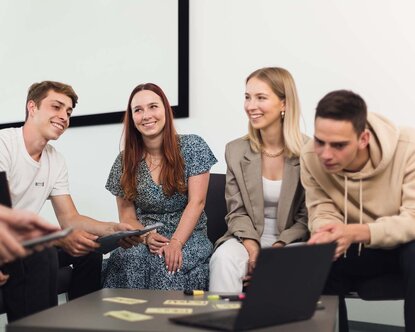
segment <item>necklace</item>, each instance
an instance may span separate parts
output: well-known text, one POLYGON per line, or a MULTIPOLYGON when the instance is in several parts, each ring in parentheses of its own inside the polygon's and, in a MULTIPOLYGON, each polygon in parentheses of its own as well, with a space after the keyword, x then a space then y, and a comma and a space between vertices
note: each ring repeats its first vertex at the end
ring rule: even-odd
POLYGON ((281 150, 276 153, 271 153, 267 152, 264 148, 261 148, 261 150, 262 154, 266 156, 267 157, 271 158, 275 158, 283 154, 284 150, 284 146, 281 150))
POLYGON ((149 172, 153 172, 156 169, 161 166, 162 162, 162 158, 161 160, 160 158, 158 163, 153 162, 158 159, 155 159, 153 160, 152 156, 149 154, 148 153, 149 157, 147 160, 148 164, 149 172))
POLYGON ((152 172, 159 167, 160 167, 160 164, 155 165, 153 167, 151 166, 149 166, 149 172, 152 172))

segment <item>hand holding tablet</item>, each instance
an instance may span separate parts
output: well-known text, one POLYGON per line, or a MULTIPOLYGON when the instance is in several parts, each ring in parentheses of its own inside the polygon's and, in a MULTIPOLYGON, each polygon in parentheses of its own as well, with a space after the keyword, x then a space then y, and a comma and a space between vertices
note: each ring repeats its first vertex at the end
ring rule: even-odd
POLYGON ((134 236, 140 236, 148 232, 163 226, 165 225, 162 223, 158 222, 154 224, 149 225, 142 229, 137 230, 125 231, 117 232, 110 235, 101 237, 96 240, 101 246, 95 250, 100 253, 105 254, 115 249, 120 246, 119 241, 127 237, 134 236))

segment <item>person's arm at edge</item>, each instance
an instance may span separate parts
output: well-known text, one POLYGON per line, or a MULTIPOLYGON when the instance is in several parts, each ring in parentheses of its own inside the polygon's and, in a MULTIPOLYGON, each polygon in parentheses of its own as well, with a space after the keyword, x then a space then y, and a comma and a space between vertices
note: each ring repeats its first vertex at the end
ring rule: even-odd
MULTIPOLYGON (((0 222, 2 223, 1 238, 2 240, 0 244, 1 249, 0 252, 1 254, 0 263, 5 263, 10 262, 16 258, 23 257, 31 252, 26 250, 21 246, 21 241, 38 237, 59 230, 59 228, 49 223, 34 213, 20 210, 14 210, 4 206, 0 205, 0 222)), ((35 249, 40 250, 45 246, 40 246, 35 249)))
POLYGON ((392 248, 397 246, 414 240, 415 238, 415 152, 415 147, 413 139, 410 139, 406 142, 408 151, 404 154, 408 156, 407 160, 396 162, 396 164, 404 168, 404 174, 402 186, 401 205, 399 209, 399 213, 395 215, 379 217, 374 223, 369 223, 368 225, 370 229, 371 239, 370 243, 366 246, 373 248, 392 248))

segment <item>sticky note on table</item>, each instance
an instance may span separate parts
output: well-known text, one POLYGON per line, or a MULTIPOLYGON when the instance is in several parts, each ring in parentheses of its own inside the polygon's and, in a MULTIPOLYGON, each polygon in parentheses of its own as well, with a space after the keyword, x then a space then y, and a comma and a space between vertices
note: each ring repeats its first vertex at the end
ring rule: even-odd
POLYGON ((107 298, 104 298, 101 300, 105 301, 117 303, 130 305, 135 304, 146 303, 147 301, 148 300, 130 298, 124 297, 111 297, 107 298))
POLYGON ((145 310, 146 315, 147 314, 190 314, 194 311, 193 310, 192 308, 164 308, 150 307, 145 310))
POLYGON ((119 310, 121 311, 111 311, 104 313, 104 316, 111 317, 131 322, 134 322, 152 319, 154 318, 151 316, 146 315, 129 311, 123 310, 119 310))
POLYGON ((213 305, 213 307, 216 309, 240 309, 241 305, 241 303, 218 303, 213 305))
POLYGON ((162 304, 167 305, 179 305, 196 306, 204 306, 208 304, 208 301, 200 300, 167 300, 162 304))

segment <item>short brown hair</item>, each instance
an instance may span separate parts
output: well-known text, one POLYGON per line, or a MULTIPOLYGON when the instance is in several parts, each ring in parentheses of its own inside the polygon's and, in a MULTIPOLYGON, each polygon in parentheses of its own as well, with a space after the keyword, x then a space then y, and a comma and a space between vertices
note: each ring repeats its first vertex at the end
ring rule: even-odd
POLYGON ((63 83, 52 81, 42 81, 44 82, 36 83, 32 84, 29 89, 26 102, 26 121, 28 116, 27 103, 31 100, 35 102, 35 103, 38 108, 41 102, 47 95, 50 90, 53 90, 54 92, 63 94, 69 97, 72 101, 72 108, 75 108, 78 100, 78 96, 77 95, 71 86, 63 83))
POLYGON ((333 91, 324 96, 319 102, 316 109, 315 120, 318 117, 340 121, 347 121, 351 122, 354 130, 358 136, 365 130, 367 119, 367 107, 365 102, 361 96, 351 91, 345 90, 336 90, 338 91, 333 91))

